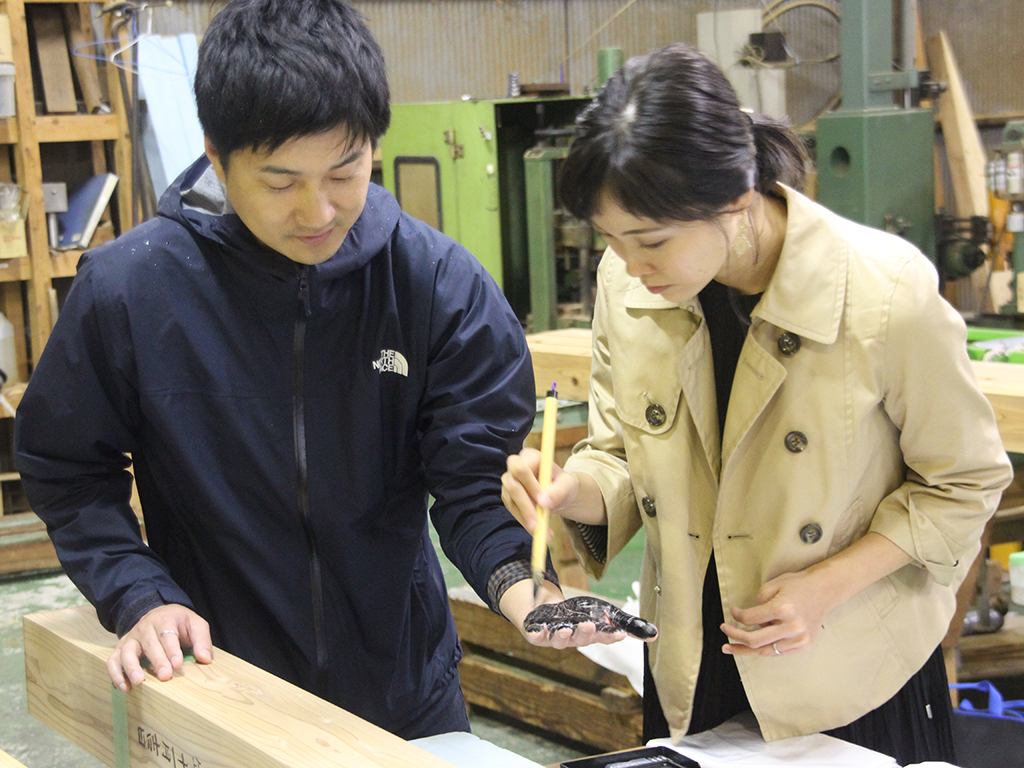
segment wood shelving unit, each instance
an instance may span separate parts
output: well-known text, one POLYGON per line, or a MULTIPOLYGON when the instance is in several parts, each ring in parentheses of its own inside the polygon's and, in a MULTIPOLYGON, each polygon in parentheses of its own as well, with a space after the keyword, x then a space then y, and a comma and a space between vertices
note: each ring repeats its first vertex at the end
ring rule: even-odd
MULTIPOLYGON (((75 142, 91 144, 93 172, 111 171, 118 174, 116 231, 124 232, 132 226, 131 147, 128 122, 117 67, 105 66, 110 113, 89 114, 38 114, 32 59, 37 48, 30 39, 31 26, 25 6, 57 5, 81 34, 92 29, 90 3, 53 0, 0 0, 0 12, 8 15, 11 32, 11 50, 15 68, 16 117, 0 118, 0 144, 12 147, 13 164, 3 152, 0 175, 22 186, 28 201, 26 220, 27 257, 0 261, 0 310, 14 324, 19 381, 25 382, 44 349, 53 325, 53 280, 74 276, 81 251, 50 251, 43 193, 44 172, 41 149, 44 145, 75 142), (113 168, 108 165, 107 142, 112 143, 113 168)), ((57 567, 56 558, 41 521, 33 513, 0 508, 0 574, 57 567)), ((0 473, 0 489, 18 481, 18 475, 6 465, 0 473)), ((98 71, 89 86, 92 100, 96 99, 100 87, 98 71)), ((80 72, 76 72, 83 97, 87 91, 80 72)), ((5 408, 0 418, 10 419, 10 411, 5 408)), ((110 37, 108 24, 103 38, 110 37)))

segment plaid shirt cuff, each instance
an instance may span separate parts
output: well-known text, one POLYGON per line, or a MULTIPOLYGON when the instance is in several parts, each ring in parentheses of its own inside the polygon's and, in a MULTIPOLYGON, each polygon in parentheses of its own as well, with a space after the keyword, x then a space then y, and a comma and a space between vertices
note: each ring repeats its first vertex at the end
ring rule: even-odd
MULTIPOLYGON (((504 615, 499 611, 500 600, 509 587, 520 581, 532 579, 531 561, 515 559, 505 562, 497 567, 491 575, 488 581, 488 601, 490 609, 499 615, 504 615)), ((543 579, 559 585, 558 577, 548 563, 545 570, 543 579)))

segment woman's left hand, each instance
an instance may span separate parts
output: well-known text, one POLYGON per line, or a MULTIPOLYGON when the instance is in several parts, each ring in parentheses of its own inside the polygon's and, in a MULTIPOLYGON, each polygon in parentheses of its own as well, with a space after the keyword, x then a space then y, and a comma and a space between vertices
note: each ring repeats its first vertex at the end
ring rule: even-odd
POLYGON ((811 647, 823 628, 826 615, 878 580, 913 562, 911 557, 883 535, 871 531, 845 549, 801 571, 783 574, 763 584, 758 593, 758 605, 744 609, 730 608, 735 623, 752 629, 724 623, 721 628, 731 642, 722 647, 726 654, 771 656, 800 651, 811 647))
POLYGON ((731 642, 721 649, 727 654, 773 656, 807 649, 812 645, 823 627, 824 616, 834 607, 827 590, 811 569, 803 571, 783 574, 765 583, 759 591, 757 605, 745 609, 731 608, 731 614, 736 624, 724 623, 722 629, 731 642), (746 630, 737 624, 751 628, 746 630))

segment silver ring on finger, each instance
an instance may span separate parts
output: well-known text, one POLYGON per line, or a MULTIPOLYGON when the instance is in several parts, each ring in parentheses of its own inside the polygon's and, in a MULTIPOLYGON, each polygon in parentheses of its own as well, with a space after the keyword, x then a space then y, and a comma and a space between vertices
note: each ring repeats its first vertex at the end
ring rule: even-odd
POLYGON ((772 647, 776 655, 781 655, 781 651, 778 649, 777 644, 776 642, 772 642, 772 647))
POLYGON ((162 638, 164 635, 171 634, 177 637, 178 637, 178 633, 176 631, 172 630, 163 630, 165 631, 161 631, 158 635, 158 638, 162 638))

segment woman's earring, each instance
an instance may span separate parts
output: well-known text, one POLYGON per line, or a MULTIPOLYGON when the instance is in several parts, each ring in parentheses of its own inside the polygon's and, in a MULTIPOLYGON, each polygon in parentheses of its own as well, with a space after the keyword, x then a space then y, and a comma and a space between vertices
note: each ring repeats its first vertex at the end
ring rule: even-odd
POLYGON ((752 237, 753 231, 748 215, 745 213, 742 217, 737 233, 730 250, 730 255, 737 259, 744 257, 753 247, 752 237))

